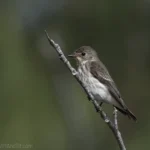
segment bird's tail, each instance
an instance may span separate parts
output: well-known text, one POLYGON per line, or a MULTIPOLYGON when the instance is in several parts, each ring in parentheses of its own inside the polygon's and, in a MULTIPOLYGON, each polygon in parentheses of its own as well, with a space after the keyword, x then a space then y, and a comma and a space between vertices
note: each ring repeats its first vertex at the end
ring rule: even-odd
POLYGON ((133 119, 136 123, 137 119, 133 113, 126 107, 126 109, 123 109, 116 107, 119 111, 125 115, 127 115, 129 119, 133 119))

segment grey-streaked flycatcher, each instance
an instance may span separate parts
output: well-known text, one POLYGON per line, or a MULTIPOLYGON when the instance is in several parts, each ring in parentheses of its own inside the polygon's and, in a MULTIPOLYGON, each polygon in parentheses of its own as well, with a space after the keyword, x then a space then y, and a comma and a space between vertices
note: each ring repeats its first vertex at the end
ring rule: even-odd
POLYGON ((115 107, 122 113, 135 121, 137 120, 135 116, 128 108, 125 104, 115 84, 108 71, 104 65, 100 60, 95 50, 89 46, 82 46, 72 54, 68 56, 75 58, 77 62, 78 70, 79 75, 80 79, 86 87, 87 89, 97 102, 98 102, 101 106, 103 102, 113 105, 115 107))

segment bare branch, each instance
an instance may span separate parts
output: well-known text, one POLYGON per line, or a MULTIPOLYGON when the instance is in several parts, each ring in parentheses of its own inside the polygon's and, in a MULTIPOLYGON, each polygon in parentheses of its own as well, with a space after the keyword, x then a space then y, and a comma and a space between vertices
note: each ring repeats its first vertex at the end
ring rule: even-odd
POLYGON ((117 118, 117 110, 114 106, 114 113, 113 111, 114 117, 114 121, 115 131, 117 132, 116 135, 117 140, 120 148, 122 150, 126 150, 126 148, 124 144, 123 137, 122 139, 121 132, 119 130, 117 118))
POLYGON ((62 61, 70 71, 72 74, 80 84, 84 90, 87 95, 89 99, 90 100, 91 100, 97 112, 100 113, 101 117, 104 121, 109 127, 112 131, 117 141, 120 148, 120 150, 126 150, 123 139, 120 132, 118 128, 117 114, 117 110, 118 109, 114 108, 114 113, 113 111, 114 117, 114 121, 111 121, 111 120, 102 109, 101 105, 100 107, 96 100, 94 100, 94 98, 91 94, 87 89, 86 86, 84 86, 80 79, 78 75, 78 73, 75 68, 72 67, 72 66, 65 56, 60 47, 60 46, 51 39, 50 38, 46 30, 45 29, 45 33, 48 40, 51 46, 55 49, 59 56, 60 60, 62 60, 62 61))

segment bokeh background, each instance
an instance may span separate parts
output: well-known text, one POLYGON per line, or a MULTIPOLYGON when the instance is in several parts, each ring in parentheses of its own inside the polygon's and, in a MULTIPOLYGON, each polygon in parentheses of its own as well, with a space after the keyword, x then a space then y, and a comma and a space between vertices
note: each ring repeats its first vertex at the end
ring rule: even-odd
MULTIPOLYGON (((45 36, 44 31, 46 29, 52 39, 59 43, 65 54, 69 54, 82 45, 89 45, 96 49, 101 59, 109 70, 129 108, 134 112, 138 119, 138 123, 135 123, 119 113, 119 126, 126 146, 128 150, 143 150, 150 149, 150 114, 149 110, 150 100, 150 22, 150 0, 128 0, 124 1, 114 0, 44 0, 1 0, 0 5, 0 92, 0 149, 15 149, 64 150, 97 150, 101 149, 110 150, 115 150, 119 149, 111 131, 95 111, 92 104, 88 101, 86 96, 81 87, 71 75, 69 71, 59 59, 55 51, 49 44, 45 36)), ((106 104, 104 108, 108 115, 112 117, 112 108, 106 104)), ((71 60, 72 64, 75 66, 75 62, 71 60)))

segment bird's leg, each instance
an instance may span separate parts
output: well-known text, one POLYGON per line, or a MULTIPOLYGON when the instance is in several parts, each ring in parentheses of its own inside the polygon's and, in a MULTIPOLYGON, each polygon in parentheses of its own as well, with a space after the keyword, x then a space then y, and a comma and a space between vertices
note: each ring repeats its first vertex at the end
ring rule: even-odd
POLYGON ((102 107, 103 102, 101 102, 99 106, 102 107))

